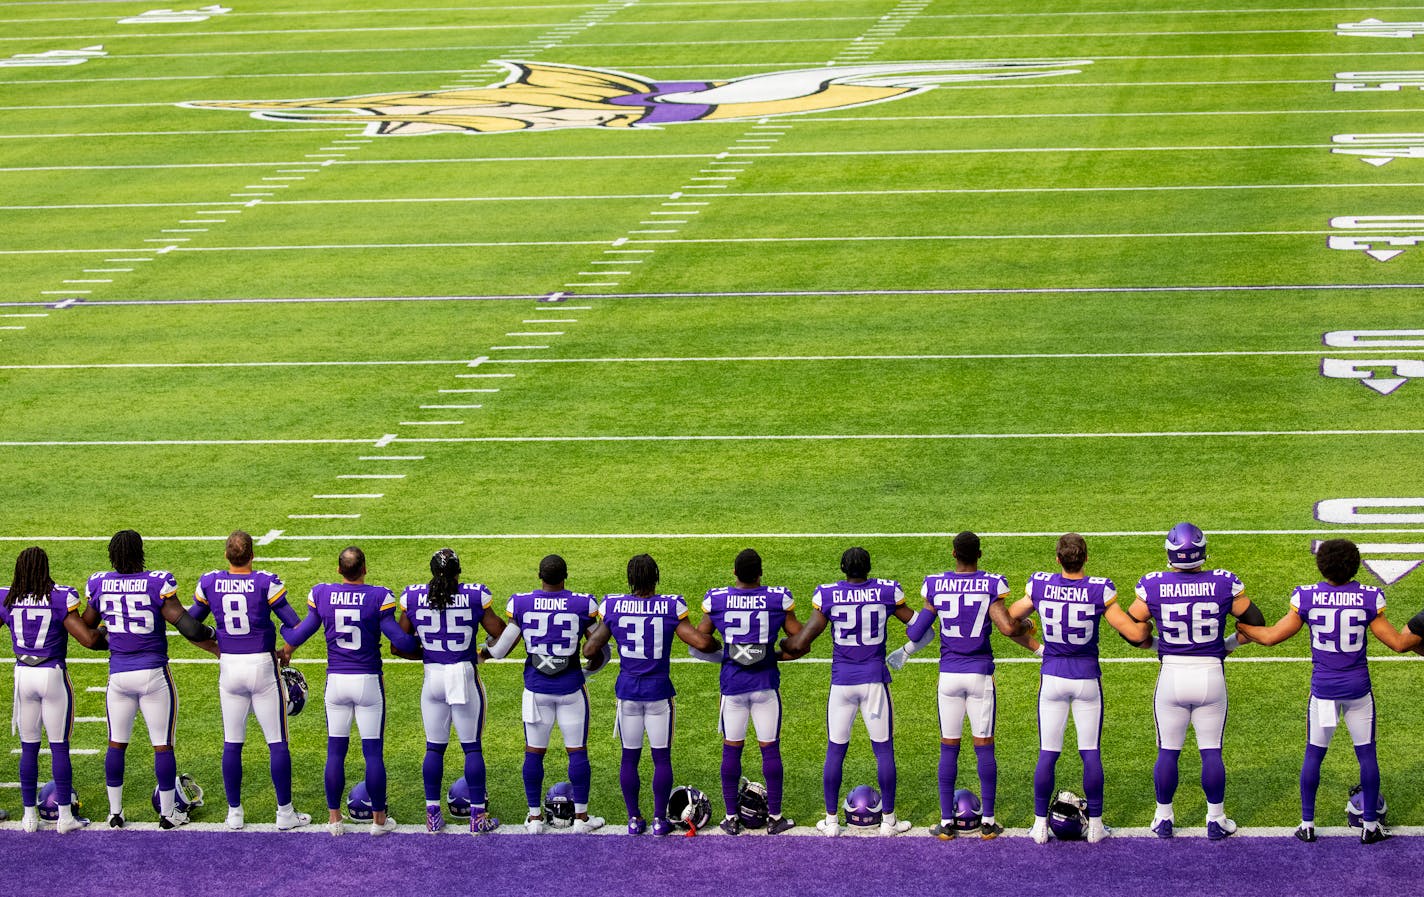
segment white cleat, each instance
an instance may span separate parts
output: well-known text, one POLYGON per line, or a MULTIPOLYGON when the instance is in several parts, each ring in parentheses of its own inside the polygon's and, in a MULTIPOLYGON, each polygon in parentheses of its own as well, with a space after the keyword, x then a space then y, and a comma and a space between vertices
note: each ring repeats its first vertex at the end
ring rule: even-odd
POLYGON ((1036 844, 1046 844, 1049 839, 1049 830, 1046 818, 1037 817, 1030 830, 1029 834, 1036 844))
POLYGON ((1087 839, 1089 843, 1099 843, 1112 835, 1112 829, 1104 824, 1100 818, 1098 819, 1090 819, 1088 828, 1087 839))
POLYGON ((541 817, 530 817, 526 819, 525 826, 526 833, 532 835, 545 833, 546 827, 541 817))
POLYGON ((590 833, 604 826, 605 822, 604 818, 595 816, 590 816, 587 820, 583 819, 575 818, 572 825, 572 831, 576 834, 585 834, 590 833))
POLYGON ((82 829, 90 824, 90 820, 86 818, 72 816, 67 819, 60 819, 56 824, 57 833, 64 834, 82 829))
POLYGON ((345 832, 345 827, 343 821, 327 822, 327 831, 334 836, 342 836, 345 832))
POLYGON ((33 833, 37 831, 39 826, 39 818, 34 808, 26 808, 21 822, 23 831, 27 833, 33 833))
MULTIPOLYGON (((276 826, 279 831, 288 831, 308 825, 311 821, 311 816, 291 809, 284 811, 279 809, 276 814, 276 826)), ((229 825, 231 828, 231 818, 229 818, 229 825)))
POLYGON ((823 818, 816 823, 816 829, 822 834, 829 837, 836 837, 840 835, 841 828, 838 822, 827 818, 823 818))
POLYGON ((189 822, 189 817, 187 813, 175 809, 169 816, 160 816, 159 823, 159 828, 166 831, 175 829, 189 822))
POLYGON ((229 807, 226 816, 226 827, 230 830, 235 831, 239 831, 243 829, 245 825, 245 819, 243 807, 239 805, 235 807, 229 807))
POLYGON ((383 836, 397 830, 397 823, 393 818, 388 816, 384 823, 377 823, 373 820, 371 824, 370 831, 371 835, 376 836, 383 836))
POLYGON ((907 820, 902 820, 884 819, 880 826, 880 836, 893 836, 905 833, 911 829, 911 823, 907 820))

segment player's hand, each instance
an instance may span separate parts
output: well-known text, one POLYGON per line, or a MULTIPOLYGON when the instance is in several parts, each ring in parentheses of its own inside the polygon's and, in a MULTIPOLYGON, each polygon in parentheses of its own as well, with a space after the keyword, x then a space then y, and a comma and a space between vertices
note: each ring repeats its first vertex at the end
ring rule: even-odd
POLYGON ((276 650, 277 659, 279 666, 284 668, 290 665, 293 650, 290 645, 284 645, 276 650))
POLYGON ((1238 646, 1251 643, 1252 639, 1241 629, 1238 626, 1235 631, 1235 635, 1237 639, 1238 646))
POLYGON ((901 670, 907 661, 907 655, 903 647, 890 652, 886 661, 888 666, 893 670, 901 670))
POLYGON ((1027 617, 1020 623, 1019 635, 1024 636, 1031 636, 1036 633, 1037 627, 1032 617, 1027 617))

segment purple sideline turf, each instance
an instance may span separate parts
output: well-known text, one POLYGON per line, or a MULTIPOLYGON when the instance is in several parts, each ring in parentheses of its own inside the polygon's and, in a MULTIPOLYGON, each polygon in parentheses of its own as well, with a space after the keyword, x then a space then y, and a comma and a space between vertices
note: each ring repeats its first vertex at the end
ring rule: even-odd
POLYGON ((786 837, 698 838, 535 836, 472 837, 395 835, 379 839, 352 832, 340 838, 305 834, 112 832, 1 834, 8 892, 80 895, 153 894, 461 894, 474 887, 497 894, 548 893, 587 895, 768 893, 905 897, 967 893, 982 897, 1044 891, 1069 894, 1144 894, 1320 897, 1411 892, 1424 851, 1424 839, 1399 837, 1367 848, 1350 838, 1325 838, 1310 846, 1288 838, 1239 838, 1216 844, 1199 839, 1114 839, 1098 845, 1051 843, 1042 847, 1022 838, 944 843, 925 837, 895 839, 786 837))

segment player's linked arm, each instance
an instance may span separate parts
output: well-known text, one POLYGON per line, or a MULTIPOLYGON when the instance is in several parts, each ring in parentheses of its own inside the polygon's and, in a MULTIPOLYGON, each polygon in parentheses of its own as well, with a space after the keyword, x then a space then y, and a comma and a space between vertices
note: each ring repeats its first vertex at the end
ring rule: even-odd
POLYGON ((215 640, 215 631, 212 627, 199 622, 190 615, 174 595, 165 598, 161 606, 161 612, 165 620, 174 625, 183 637, 197 646, 215 655, 219 653, 215 640))
POLYGON ((1401 653, 1418 648, 1421 644, 1421 638, 1407 628, 1403 633, 1396 629, 1382 611, 1371 621, 1370 630, 1381 642, 1392 650, 1401 653))
POLYGON ((92 650, 106 650, 108 646, 106 631, 100 629, 96 629, 85 623, 78 611, 70 611, 63 619, 63 624, 72 637, 84 648, 92 650))
POLYGON ((709 633, 703 633, 699 627, 694 627, 687 619, 680 621, 675 630, 676 635, 693 650, 708 653, 721 652, 721 645, 715 637, 709 633))
POLYGON ((1036 652, 1041 645, 1034 636, 1036 628, 1031 619, 1015 620, 1010 613, 1005 601, 997 598, 989 606, 988 613, 990 620, 1001 633, 1030 652, 1036 652))
POLYGON ((804 656, 809 652, 810 646, 814 641, 824 630, 828 624, 828 620, 819 609, 813 609, 805 625, 800 628, 798 632, 783 639, 779 646, 783 660, 794 660, 804 656))
POLYGON ((1104 618, 1129 644, 1139 648, 1146 648, 1151 646, 1151 625, 1149 621, 1140 620, 1124 611, 1115 600, 1107 606, 1104 613, 1104 618))
POLYGON ((1252 625, 1238 620, 1237 632, 1248 640, 1267 646, 1278 644, 1290 638, 1300 631, 1304 621, 1293 607, 1275 624, 1269 627, 1252 625))

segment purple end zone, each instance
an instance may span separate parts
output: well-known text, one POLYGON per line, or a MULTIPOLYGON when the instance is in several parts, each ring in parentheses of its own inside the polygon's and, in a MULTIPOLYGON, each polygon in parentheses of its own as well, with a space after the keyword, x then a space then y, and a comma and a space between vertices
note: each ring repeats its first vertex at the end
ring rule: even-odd
POLYGON ((1218 844, 1199 839, 1115 839, 1097 845, 1051 843, 1042 847, 1022 838, 985 842, 968 838, 945 844, 928 838, 705 837, 693 839, 614 836, 458 836, 394 835, 378 839, 353 831, 340 838, 316 834, 251 834, 86 831, 71 835, 0 833, 10 893, 48 893, 61 882, 65 894, 172 893, 179 881, 185 894, 318 894, 467 893, 472 885, 497 893, 517 893, 538 878, 540 891, 612 897, 633 893, 726 894, 740 889, 729 881, 730 870, 755 870, 751 878, 773 893, 882 895, 905 897, 967 893, 980 897, 1019 896, 1055 880, 1072 893, 1127 895, 1142 894, 1324 897, 1348 893, 1385 894, 1413 891, 1418 864, 1424 857, 1424 839, 1401 837, 1365 848, 1352 838, 1324 838, 1310 846, 1286 837, 1232 839, 1218 844))

